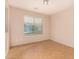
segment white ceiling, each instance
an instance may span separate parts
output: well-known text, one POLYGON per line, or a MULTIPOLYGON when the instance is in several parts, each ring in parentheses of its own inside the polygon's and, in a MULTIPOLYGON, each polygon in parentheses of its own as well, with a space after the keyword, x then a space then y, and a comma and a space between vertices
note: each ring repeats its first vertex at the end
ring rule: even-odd
POLYGON ((73 0, 49 0, 49 4, 47 5, 43 5, 43 0, 9 0, 9 4, 12 6, 24 9, 37 12, 45 14, 50 15, 57 12, 62 10, 65 9, 69 8, 69 7, 73 6, 73 0), (34 9, 34 8, 38 8, 39 9, 34 9))

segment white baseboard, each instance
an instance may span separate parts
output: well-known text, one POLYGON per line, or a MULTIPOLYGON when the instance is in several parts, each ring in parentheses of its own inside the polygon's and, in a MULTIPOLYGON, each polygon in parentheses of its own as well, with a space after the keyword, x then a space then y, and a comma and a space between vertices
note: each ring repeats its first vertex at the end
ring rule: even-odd
POLYGON ((53 41, 55 41, 61 44, 74 48, 74 44, 72 43, 71 43, 64 41, 59 40, 55 39, 50 39, 53 41))

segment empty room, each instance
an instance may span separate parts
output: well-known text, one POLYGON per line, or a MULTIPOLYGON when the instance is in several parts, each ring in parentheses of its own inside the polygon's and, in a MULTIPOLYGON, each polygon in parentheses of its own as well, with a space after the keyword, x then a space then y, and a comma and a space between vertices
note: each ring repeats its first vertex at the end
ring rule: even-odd
POLYGON ((5 27, 6 25, 5 30, 5 54, 6 59, 74 59, 73 55, 74 53, 74 1, 72 0, 4 0, 6 1, 5 4, 6 5, 5 10, 5 27))

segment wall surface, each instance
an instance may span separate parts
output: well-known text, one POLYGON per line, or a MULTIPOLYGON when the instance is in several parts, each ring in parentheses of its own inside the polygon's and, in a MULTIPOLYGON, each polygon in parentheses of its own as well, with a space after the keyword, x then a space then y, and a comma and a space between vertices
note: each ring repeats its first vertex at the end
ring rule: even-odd
POLYGON ((69 8, 69 9, 62 11, 51 16, 51 39, 58 42, 69 46, 72 47, 74 46, 74 19, 73 8, 69 8))
POLYGON ((24 10, 18 8, 12 7, 10 7, 10 24, 11 30, 10 28, 11 33, 10 31, 11 37, 11 46, 22 45, 20 44, 25 44, 29 43, 34 42, 45 40, 48 40, 50 37, 50 27, 49 23, 50 25, 49 16, 40 14, 38 13, 33 12, 24 10), (24 17, 25 15, 36 16, 38 15, 42 17, 43 19, 43 33, 42 34, 34 35, 24 35, 24 17))
POLYGON ((9 51, 9 33, 7 31, 5 34, 5 55, 6 57, 9 51))
POLYGON ((5 55, 6 57, 9 51, 9 9, 7 8, 5 8, 5 55))
POLYGON ((24 44, 35 42, 49 39, 53 40, 66 45, 71 47, 75 46, 73 45, 74 43, 73 44, 74 41, 74 28, 73 30, 74 22, 73 24, 74 21, 73 8, 70 8, 66 10, 62 11, 52 15, 50 20, 50 16, 45 15, 29 11, 20 9, 19 8, 11 7, 10 8, 10 24, 11 30, 10 28, 11 33, 10 31, 11 37, 11 46, 14 46, 24 44), (25 15, 36 16, 38 15, 42 17, 43 19, 43 33, 42 34, 34 35, 24 35, 24 17, 25 15))

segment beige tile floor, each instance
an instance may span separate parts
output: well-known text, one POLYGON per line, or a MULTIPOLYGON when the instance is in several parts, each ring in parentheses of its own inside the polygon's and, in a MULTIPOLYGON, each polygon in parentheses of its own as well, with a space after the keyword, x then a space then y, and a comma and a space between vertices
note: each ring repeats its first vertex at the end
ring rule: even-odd
POLYGON ((73 56, 73 48, 68 47, 64 45, 58 43, 50 40, 45 41, 36 43, 28 44, 20 46, 18 46, 11 48, 8 55, 6 59, 74 59, 73 56))

